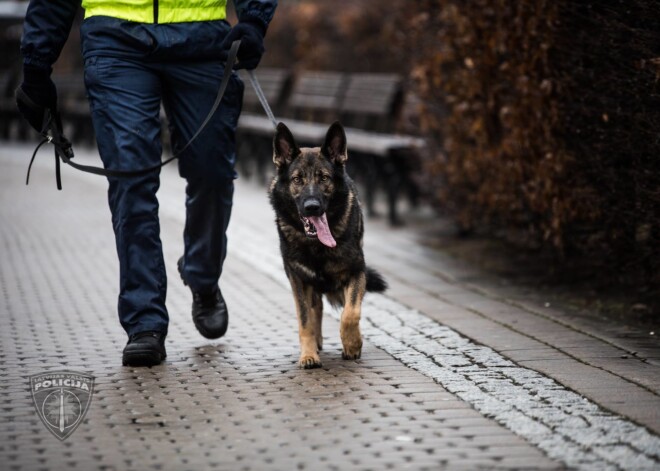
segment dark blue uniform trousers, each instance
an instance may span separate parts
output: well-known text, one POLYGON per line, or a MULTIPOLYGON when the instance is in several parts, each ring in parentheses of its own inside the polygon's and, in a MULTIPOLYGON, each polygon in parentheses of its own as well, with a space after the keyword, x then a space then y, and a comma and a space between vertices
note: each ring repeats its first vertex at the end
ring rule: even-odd
MULTIPOLYGON (((131 54, 89 55, 85 59, 85 78, 99 151, 105 167, 111 169, 133 170, 155 165, 161 161, 161 103, 166 110, 173 150, 182 149, 199 127, 213 104, 222 78, 223 64, 218 60, 182 60, 181 54, 169 59, 166 48, 152 57, 135 57, 131 54)), ((208 290, 217 285, 226 253, 227 241, 226 233, 232 206, 235 154, 235 132, 242 102, 243 84, 234 73, 220 107, 206 128, 179 158, 179 174, 187 179, 183 277, 192 289, 198 291, 208 290)), ((167 283, 160 237, 157 192, 159 185, 159 170, 144 176, 124 178, 109 178, 108 198, 120 267, 120 288, 118 306, 120 322, 129 335, 148 330, 167 332, 168 316, 165 304, 167 283)), ((164 37, 160 44, 167 44, 164 37)))

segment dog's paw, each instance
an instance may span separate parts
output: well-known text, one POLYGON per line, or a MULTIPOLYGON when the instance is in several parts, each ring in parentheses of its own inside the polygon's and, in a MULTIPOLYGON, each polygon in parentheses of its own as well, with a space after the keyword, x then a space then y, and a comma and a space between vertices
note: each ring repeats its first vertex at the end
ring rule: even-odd
POLYGON ((317 353, 312 355, 301 355, 299 361, 299 365, 301 368, 308 369, 318 368, 322 367, 322 363, 317 353))
POLYGON ((362 338, 359 329, 356 327, 350 328, 346 327, 340 330, 342 342, 342 358, 345 360, 355 360, 361 358, 362 344, 362 338))
POLYGON ((344 346, 342 353, 342 358, 345 360, 355 360, 360 359, 361 355, 362 345, 360 341, 359 345, 348 347, 344 346))
POLYGON ((342 342, 342 358, 345 360, 356 360, 361 357, 362 345, 363 345, 362 338, 359 327, 357 323, 342 322, 340 325, 340 335, 342 342))

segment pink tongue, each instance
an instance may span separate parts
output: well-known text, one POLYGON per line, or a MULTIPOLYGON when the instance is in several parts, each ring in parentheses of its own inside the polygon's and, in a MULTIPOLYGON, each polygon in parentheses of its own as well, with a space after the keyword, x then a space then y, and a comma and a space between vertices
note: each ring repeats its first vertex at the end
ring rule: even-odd
POLYGON ((325 213, 319 217, 314 216, 310 216, 308 219, 312 222, 316 229, 318 238, 323 244, 329 247, 333 248, 337 245, 331 233, 328 225, 327 218, 325 213))

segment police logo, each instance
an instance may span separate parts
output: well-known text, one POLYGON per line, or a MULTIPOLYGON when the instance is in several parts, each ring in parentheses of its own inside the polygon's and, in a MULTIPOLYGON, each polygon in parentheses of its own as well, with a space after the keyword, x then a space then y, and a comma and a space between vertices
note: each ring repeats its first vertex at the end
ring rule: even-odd
POLYGON ((67 371, 57 371, 30 376, 30 387, 33 400, 37 413, 47 429, 61 441, 69 437, 83 420, 88 409, 92 398, 94 382, 94 377, 90 375, 67 371))

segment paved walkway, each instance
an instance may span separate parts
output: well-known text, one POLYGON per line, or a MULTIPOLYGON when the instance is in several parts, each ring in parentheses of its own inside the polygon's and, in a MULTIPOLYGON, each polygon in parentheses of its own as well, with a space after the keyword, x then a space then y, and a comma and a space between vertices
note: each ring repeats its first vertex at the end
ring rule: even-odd
MULTIPOLYGON (((513 287, 503 287, 477 271, 418 243, 421 232, 411 229, 392 231, 377 222, 368 222, 365 249, 368 262, 386 275, 392 287, 387 296, 369 295, 365 301, 363 324, 365 343, 362 360, 350 363, 341 359, 337 312, 327 309, 322 370, 299 370, 296 364, 298 353, 295 310, 279 257, 276 232, 264 189, 239 180, 230 235, 230 249, 221 283, 230 309, 229 335, 218 341, 206 341, 196 332, 189 317, 190 294, 177 278, 175 262, 182 250, 183 184, 172 167, 163 171, 160 195, 163 242, 169 276, 168 303, 171 319, 167 363, 150 369, 122 368, 119 357, 126 338, 116 318, 117 265, 103 179, 64 169, 64 192, 55 189, 51 152, 41 153, 28 188, 23 183, 30 148, 0 143, 0 376, 0 461, 3 469, 200 470, 379 469, 660 469, 660 351, 656 337, 633 337, 620 330, 574 318, 513 287), (29 375, 66 369, 95 375, 95 392, 85 422, 63 443, 48 432, 36 414, 29 391, 29 375)), ((78 160, 92 162, 93 156, 79 152, 78 160)))

